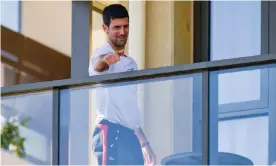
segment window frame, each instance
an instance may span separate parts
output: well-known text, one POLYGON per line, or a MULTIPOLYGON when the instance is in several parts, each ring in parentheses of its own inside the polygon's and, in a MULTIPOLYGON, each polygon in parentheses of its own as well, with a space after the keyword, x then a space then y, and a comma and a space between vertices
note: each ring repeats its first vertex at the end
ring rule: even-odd
MULTIPOLYGON (((211 42, 210 38, 211 32, 211 3, 213 2, 207 1, 202 2, 200 1, 194 1, 194 28, 195 26, 194 35, 194 63, 210 61, 210 48, 211 42)), ((230 119, 243 116, 257 116, 261 114, 268 114, 265 108, 268 107, 267 101, 269 89, 261 86, 262 87, 261 92, 261 96, 260 100, 250 101, 246 102, 225 104, 220 105, 219 112, 220 119, 230 119), (253 110, 254 107, 258 110, 253 110), (243 111, 237 111, 241 109, 243 111), (263 108, 265 109, 258 109, 263 108)), ((269 41, 270 29, 271 29, 270 24, 272 20, 270 16, 270 2, 263 1, 261 4, 261 55, 270 53, 269 41)), ((261 73, 261 84, 265 86, 268 85, 268 71, 262 70, 261 73)), ((225 71, 218 71, 221 73, 225 73, 225 71)), ((241 71, 244 69, 240 69, 237 71, 241 71)), ((238 69, 228 70, 231 71, 238 69)), ((210 86, 215 86, 214 84, 210 86)))
MULTIPOLYGON (((204 131, 208 130, 208 138, 200 137, 204 140, 195 140, 195 143, 193 143, 193 150, 202 152, 202 150, 210 149, 211 146, 216 146, 212 148, 214 151, 203 152, 207 153, 207 158, 204 158, 205 163, 210 163, 213 158, 209 153, 217 152, 218 147, 214 144, 210 145, 211 143, 208 139, 213 136, 217 136, 217 131, 210 131, 210 128, 218 128, 217 124, 212 123, 212 121, 225 120, 258 116, 269 116, 269 133, 268 160, 268 164, 271 164, 276 161, 276 149, 274 148, 276 144, 276 134, 275 130, 276 118, 276 111, 269 111, 268 107, 275 110, 276 108, 276 103, 272 102, 276 87, 271 85, 274 84, 276 80, 276 76, 272 74, 271 70, 276 70, 274 69, 266 69, 269 71, 262 71, 261 77, 269 77, 269 81, 264 81, 260 84, 268 85, 268 87, 272 87, 272 89, 268 90, 261 89, 262 92, 260 100, 249 103, 229 105, 222 105, 220 109, 224 111, 220 112, 213 111, 208 113, 209 119, 204 123, 201 119, 200 123, 207 124, 211 125, 201 129, 204 131), (262 109, 256 109, 254 110, 249 108, 242 111, 236 111, 238 106, 243 108, 244 104, 253 104, 254 108, 259 107, 262 109), (217 116, 218 112, 218 119, 211 119, 217 116), (269 100, 268 103, 265 104, 265 100, 269 100), (265 109, 266 104, 268 105, 265 109), (266 98, 269 96, 269 99, 266 98), (207 148, 203 147, 207 146, 207 148)), ((203 2, 195 1, 194 6, 194 63, 210 61, 210 13, 211 7, 210 2, 203 2)), ((270 54, 276 53, 275 45, 276 43, 276 32, 272 30, 276 28, 276 21, 272 21, 276 16, 276 2, 262 1, 261 6, 261 55, 270 54)), ((196 131, 198 125, 203 126, 198 124, 198 120, 194 119, 195 123, 193 129, 194 134, 197 134, 197 138, 201 134, 196 131)), ((210 83, 211 78, 206 78, 202 81, 206 83, 205 87, 213 84, 214 82, 210 83)), ((208 97, 210 92, 206 90, 203 95, 208 97)), ((209 107, 212 103, 208 103, 205 109, 208 110, 209 107)), ((210 101, 201 101, 204 103, 210 101)), ((216 101, 211 101, 210 102, 218 102, 216 101)), ((218 142, 213 139, 212 141, 218 142)))

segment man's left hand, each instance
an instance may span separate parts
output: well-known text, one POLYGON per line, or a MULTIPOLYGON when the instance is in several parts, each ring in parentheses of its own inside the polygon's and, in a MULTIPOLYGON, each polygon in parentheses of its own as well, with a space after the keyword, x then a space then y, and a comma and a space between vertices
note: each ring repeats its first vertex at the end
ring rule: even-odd
POLYGON ((156 163, 156 156, 151 147, 148 143, 147 146, 146 144, 143 148, 142 146, 142 150, 145 160, 145 164, 146 166, 151 165, 155 165, 156 163))

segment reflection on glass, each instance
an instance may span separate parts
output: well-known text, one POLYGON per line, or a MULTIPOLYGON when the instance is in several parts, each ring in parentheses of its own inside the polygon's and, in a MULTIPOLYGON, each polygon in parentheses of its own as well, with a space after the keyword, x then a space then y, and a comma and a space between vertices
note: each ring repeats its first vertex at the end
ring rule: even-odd
POLYGON ((22 72, 21 72, 17 69, 12 66, 9 65, 5 63, 1 62, 1 87, 9 85, 24 84, 35 82, 39 81, 34 77, 26 73, 22 72))
POLYGON ((2 67, 3 72, 1 86, 8 86, 27 83, 32 83, 36 82, 57 80, 70 78, 71 58, 49 47, 44 45, 21 34, 15 32, 5 27, 1 26, 1 41, 2 39, 1 48, 1 62, 4 67, 2 67))
POLYGON ((247 118, 241 119, 237 118, 237 119, 223 121, 219 121, 219 128, 218 132, 219 136, 219 141, 218 150, 224 152, 229 152, 243 156, 244 156, 251 160, 254 164, 259 165, 266 165, 268 157, 268 139, 269 135, 268 130, 268 116, 259 116, 257 117, 247 118))
POLYGON ((211 131, 210 140, 212 144, 210 152, 211 152, 211 164, 222 164, 222 153, 226 152, 223 159, 228 165, 232 165, 236 164, 245 165, 252 163, 255 165, 264 165, 271 164, 271 160, 276 157, 272 152, 275 148, 271 146, 276 143, 272 132, 276 131, 276 117, 273 113, 276 109, 276 65, 265 65, 267 66, 245 68, 241 68, 233 70, 226 70, 211 73, 210 88, 210 98, 211 124, 210 129, 211 131), (235 74, 243 75, 243 77, 233 78, 235 74), (228 81, 222 82, 219 78, 223 78, 228 81))
POLYGON ((11 85, 15 84, 16 80, 16 69, 13 68, 13 67, 1 62, 1 88, 4 85, 11 85))
POLYGON ((16 74, 13 76, 9 74, 2 76, 2 86, 7 86, 31 83, 64 79, 70 78, 71 62, 70 52, 63 51, 68 44, 70 51, 70 44, 71 40, 66 40, 71 32, 67 31, 63 28, 59 25, 66 25, 68 21, 66 13, 61 10, 70 8, 70 3, 67 5, 63 3, 43 3, 29 2, 16 0, 8 1, 10 0, 1 1, 1 63, 5 65, 9 65, 16 74), (49 10, 54 10, 51 14, 49 16, 49 10), (22 27, 23 31, 21 33, 21 18, 22 20, 22 27), (55 33, 60 36, 54 36, 55 33), (20 13, 23 11, 23 15, 20 13))
MULTIPOLYGON (((128 99, 123 92, 127 89, 137 89, 137 106, 140 112, 142 119, 142 127, 156 154, 157 158, 157 164, 161 164, 162 159, 171 155, 180 154, 192 157, 192 155, 201 155, 201 109, 202 94, 201 87, 201 74, 172 77, 165 79, 154 79, 140 82, 122 83, 92 87, 73 88, 68 90, 62 90, 61 95, 61 117, 70 111, 69 121, 62 120, 69 128, 69 134, 68 138, 70 141, 67 146, 69 150, 70 155, 60 154, 65 157, 69 156, 69 164, 98 164, 92 150, 92 135, 94 131, 94 127, 97 122, 96 117, 97 108, 102 106, 97 104, 99 99, 96 94, 98 93, 115 92, 113 97, 123 96, 127 99, 120 101, 122 105, 128 99)), ((64 126, 63 130, 67 130, 64 126)), ((62 137, 66 137, 65 133, 62 137)))
MULTIPOLYGON (((217 60, 235 58, 247 56, 260 55, 261 53, 261 1, 211 1, 211 49, 210 60, 217 60)), ((236 72, 232 72, 219 75, 219 80, 218 84, 219 88, 219 104, 228 104, 254 100, 259 100, 260 96, 260 80, 263 75, 263 71, 257 70, 252 71, 236 72), (255 91, 250 90, 255 88, 255 91), (250 80, 256 80, 253 82, 250 80), (239 81, 232 81, 237 80, 239 81)))
POLYGON ((42 165, 40 164, 47 165, 51 164, 52 158, 51 154, 52 146, 52 92, 46 91, 48 92, 43 92, 20 95, 16 95, 7 97, 2 97, 1 106, 1 151, 2 159, 1 164, 6 165, 42 165), (13 134, 13 136, 9 137, 10 133, 18 132, 18 134, 13 134), (19 125, 18 130, 14 128, 19 125), (16 143, 11 140, 18 140, 16 143), (24 137, 25 141, 21 142, 24 137))
POLYGON ((210 59, 213 60, 227 59, 247 56, 260 55, 261 53, 261 1, 212 1, 211 4, 211 54, 210 59))
POLYGON ((261 94, 260 90, 261 84, 261 74, 264 74, 259 70, 251 70, 249 71, 243 71, 237 72, 239 71, 233 72, 220 74, 218 78, 219 94, 219 104, 223 104, 236 103, 255 100, 260 100, 261 94), (251 90, 254 89, 254 91, 251 90), (253 82, 251 81, 254 80, 253 82))

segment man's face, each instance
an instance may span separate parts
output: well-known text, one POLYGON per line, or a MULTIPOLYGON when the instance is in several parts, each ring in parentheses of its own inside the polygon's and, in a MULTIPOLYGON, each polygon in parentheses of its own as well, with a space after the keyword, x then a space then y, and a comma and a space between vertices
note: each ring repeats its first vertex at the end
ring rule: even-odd
POLYGON ((110 42, 116 46, 117 47, 122 47, 126 44, 129 32, 129 22, 128 18, 120 18, 116 19, 112 19, 108 28, 107 25, 104 24, 103 27, 104 31, 106 32, 110 42))

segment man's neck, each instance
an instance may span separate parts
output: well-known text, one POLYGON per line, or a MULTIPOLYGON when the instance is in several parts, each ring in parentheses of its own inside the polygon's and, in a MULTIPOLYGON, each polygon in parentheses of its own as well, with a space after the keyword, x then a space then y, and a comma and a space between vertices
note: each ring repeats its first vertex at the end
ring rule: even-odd
POLYGON ((111 43, 113 42, 107 41, 112 48, 113 49, 116 51, 119 51, 125 48, 124 46, 122 47, 116 47, 116 46, 111 43))

